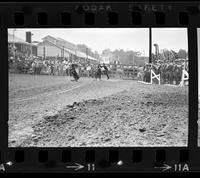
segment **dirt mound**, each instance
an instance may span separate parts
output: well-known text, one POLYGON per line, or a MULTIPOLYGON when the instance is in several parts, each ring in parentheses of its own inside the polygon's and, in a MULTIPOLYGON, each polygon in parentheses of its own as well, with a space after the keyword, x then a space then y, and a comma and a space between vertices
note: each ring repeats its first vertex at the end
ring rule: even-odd
POLYGON ((30 146, 63 146, 67 147, 96 146, 171 146, 186 146, 187 142, 188 104, 187 97, 184 93, 173 92, 169 93, 157 93, 157 95, 150 93, 143 93, 139 99, 136 95, 135 96, 133 91, 124 91, 114 95, 113 95, 99 99, 84 100, 83 102, 75 102, 71 105, 67 105, 63 110, 59 111, 57 115, 44 117, 39 123, 33 126, 34 134, 23 142, 23 146, 29 145, 30 146))

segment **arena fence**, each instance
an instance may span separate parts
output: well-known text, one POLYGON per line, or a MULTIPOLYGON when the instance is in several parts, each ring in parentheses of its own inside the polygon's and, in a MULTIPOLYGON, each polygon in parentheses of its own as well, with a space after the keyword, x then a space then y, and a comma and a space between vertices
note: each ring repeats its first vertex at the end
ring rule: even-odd
MULTIPOLYGON (((138 80, 139 83, 150 84, 154 84, 156 83, 152 81, 156 79, 159 85, 161 84, 161 78, 160 74, 154 74, 156 73, 152 70, 150 70, 150 82, 146 82, 144 81, 138 80)), ((179 85, 165 84, 163 85, 172 86, 183 86, 188 85, 189 76, 188 72, 184 69, 182 71, 182 75, 181 80, 179 85)))
POLYGON ((187 84, 188 86, 189 75, 187 71, 185 70, 183 70, 182 73, 182 78, 180 83, 180 87, 181 86, 185 85, 185 82, 187 82, 186 86, 187 84))
POLYGON ((154 78, 158 80, 158 84, 160 85, 160 74, 156 75, 152 69, 150 72, 150 76, 151 80, 150 82, 152 85, 153 81, 154 78))
MULTIPOLYGON (((172 86, 181 86, 188 85, 189 76, 188 72, 184 69, 182 70, 182 74, 181 78, 180 83, 179 85, 174 85, 167 83, 162 83, 162 78, 161 74, 157 74, 151 68, 150 73, 150 80, 148 81, 144 81, 144 76, 138 76, 139 71, 136 70, 138 69, 132 68, 116 68, 114 69, 110 69, 109 72, 109 77, 112 78, 118 78, 132 80, 136 80, 141 83, 148 84, 157 84, 161 85, 162 84, 172 86)), ((41 66, 43 65, 33 68, 32 69, 31 65, 25 65, 21 63, 17 63, 10 66, 9 71, 13 73, 35 74, 49 75, 50 73, 50 69, 47 67, 41 66)), ((93 70, 89 71, 79 72, 80 77, 95 77, 95 70, 93 70)), ((55 70, 55 75, 65 75, 69 76, 70 74, 70 72, 64 71, 59 71, 55 70)), ((104 73, 102 70, 102 75, 104 75, 104 73)))

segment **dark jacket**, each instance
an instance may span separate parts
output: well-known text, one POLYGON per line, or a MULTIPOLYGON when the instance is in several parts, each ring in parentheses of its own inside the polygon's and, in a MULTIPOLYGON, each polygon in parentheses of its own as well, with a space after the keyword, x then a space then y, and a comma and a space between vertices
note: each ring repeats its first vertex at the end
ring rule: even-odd
POLYGON ((103 66, 106 72, 107 70, 108 72, 108 70, 107 66, 103 66))

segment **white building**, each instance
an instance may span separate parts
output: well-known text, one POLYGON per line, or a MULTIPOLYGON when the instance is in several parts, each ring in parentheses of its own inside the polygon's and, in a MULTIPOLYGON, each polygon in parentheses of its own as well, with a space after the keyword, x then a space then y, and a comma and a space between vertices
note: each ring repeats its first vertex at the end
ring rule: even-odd
POLYGON ((101 62, 107 64, 108 64, 114 61, 114 57, 112 53, 113 52, 104 52, 101 56, 101 62))

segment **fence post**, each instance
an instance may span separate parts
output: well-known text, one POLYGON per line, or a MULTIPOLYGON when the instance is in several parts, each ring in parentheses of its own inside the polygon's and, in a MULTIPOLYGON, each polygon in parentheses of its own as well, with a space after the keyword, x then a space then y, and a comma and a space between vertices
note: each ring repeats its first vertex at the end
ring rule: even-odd
POLYGON ((153 71, 154 70, 150 70, 151 76, 150 74, 151 78, 151 85, 153 83, 152 79, 154 78, 158 78, 157 79, 160 86, 160 74, 156 75, 153 71), (154 75, 154 76, 153 77, 153 75, 154 75))
POLYGON ((181 79, 180 86, 183 86, 184 85, 184 81, 189 79, 187 71, 183 69, 182 71, 182 75, 181 79), (186 74, 186 79, 185 77, 186 74))

